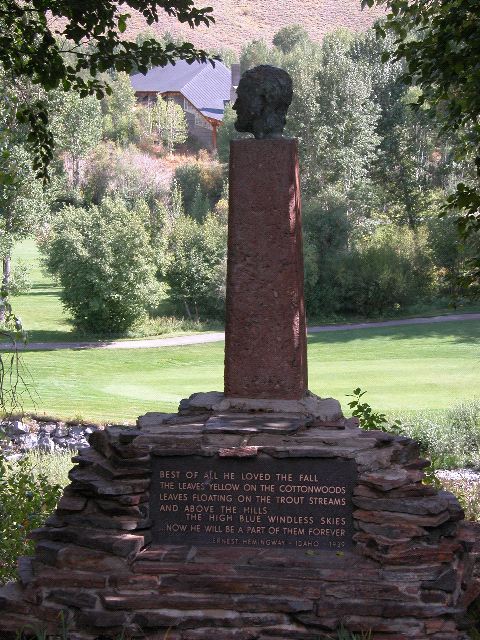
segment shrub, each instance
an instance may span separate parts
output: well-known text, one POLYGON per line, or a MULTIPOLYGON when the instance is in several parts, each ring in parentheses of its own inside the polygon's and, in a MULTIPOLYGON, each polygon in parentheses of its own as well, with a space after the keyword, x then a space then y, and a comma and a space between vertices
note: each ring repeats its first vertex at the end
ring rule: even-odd
POLYGON ((89 209, 67 207, 59 214, 46 238, 42 244, 46 265, 50 272, 57 277, 63 288, 61 295, 62 302, 72 315, 75 326, 83 331, 107 334, 125 332, 144 312, 148 305, 153 305, 158 287, 154 277, 155 273, 154 258, 145 224, 135 210, 129 210, 121 200, 105 199, 100 206, 93 206, 89 209))
POLYGON ((52 483, 44 473, 33 467, 27 459, 23 459, 15 463, 9 462, 0 453, 0 582, 5 582, 15 578, 17 558, 22 555, 30 555, 33 550, 33 542, 27 539, 29 532, 43 524, 46 518, 52 513, 61 494, 62 488, 58 485, 52 483))
POLYGON ((185 212, 193 217, 192 210, 195 198, 198 198, 198 194, 208 199, 209 209, 212 210, 222 195, 224 179, 224 171, 221 165, 214 163, 193 162, 181 165, 175 170, 175 179, 182 192, 185 208, 185 212))
POLYGON ((189 317, 198 319, 200 315, 207 317, 219 317, 223 315, 225 292, 226 254, 226 227, 220 224, 213 215, 208 215, 202 225, 188 216, 180 216, 176 221, 170 233, 168 240, 169 261, 164 271, 164 278, 170 288, 170 299, 182 306, 189 317))
POLYGON ((433 291, 434 271, 425 233, 421 230, 415 231, 393 225, 378 227, 373 234, 359 241, 354 249, 346 255, 338 275, 342 288, 342 306, 345 311, 368 316, 376 315, 396 311, 416 302, 429 299, 433 291))
POLYGON ((155 200, 162 197, 169 190, 171 175, 162 161, 138 150, 134 145, 123 149, 110 142, 99 144, 88 159, 83 178, 82 185, 86 200, 94 204, 99 204, 105 196, 119 197, 132 205, 139 199, 145 200, 151 206, 155 200))
POLYGON ((421 442, 424 447, 429 453, 437 467, 450 468, 480 465, 480 400, 474 400, 461 403, 453 407, 442 415, 432 417, 428 415, 418 417, 414 420, 402 420, 403 427, 407 435, 421 442))

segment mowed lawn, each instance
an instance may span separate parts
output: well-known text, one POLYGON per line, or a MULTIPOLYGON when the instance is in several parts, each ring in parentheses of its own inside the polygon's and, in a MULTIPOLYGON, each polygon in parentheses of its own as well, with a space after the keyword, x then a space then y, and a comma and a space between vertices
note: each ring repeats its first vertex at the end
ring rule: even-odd
MULTIPOLYGON (((444 410, 459 402, 480 395, 480 321, 464 321, 439 324, 378 328, 317 334, 309 338, 309 388, 323 397, 332 396, 339 399, 347 413, 347 395, 357 386, 368 391, 367 399, 374 408, 390 414, 444 410)), ((175 411, 180 399, 198 391, 221 390, 223 373, 223 342, 203 345, 151 349, 113 350, 70 350, 39 352, 27 352, 22 356, 35 398, 37 412, 64 417, 77 417, 105 421, 133 421, 138 415, 147 411, 175 411)), ((28 410, 36 409, 26 397, 25 405, 28 410)))
POLYGON ((68 322, 68 315, 65 311, 59 297, 60 288, 53 283, 51 277, 42 271, 39 252, 34 239, 29 238, 17 244, 14 251, 13 260, 14 265, 19 260, 28 266, 31 289, 25 294, 12 298, 12 303, 15 313, 21 318, 24 328, 28 331, 30 341, 67 341, 80 339, 72 331, 72 327, 68 322))

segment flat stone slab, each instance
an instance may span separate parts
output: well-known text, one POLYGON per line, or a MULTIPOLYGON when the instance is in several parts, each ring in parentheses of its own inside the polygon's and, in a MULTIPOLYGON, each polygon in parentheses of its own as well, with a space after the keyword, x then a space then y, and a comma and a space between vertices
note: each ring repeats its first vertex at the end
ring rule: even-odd
POLYGON ((286 434, 292 434, 305 427, 308 422, 308 417, 302 415, 268 414, 218 414, 208 419, 203 430, 206 433, 243 433, 248 434, 263 433, 286 434))

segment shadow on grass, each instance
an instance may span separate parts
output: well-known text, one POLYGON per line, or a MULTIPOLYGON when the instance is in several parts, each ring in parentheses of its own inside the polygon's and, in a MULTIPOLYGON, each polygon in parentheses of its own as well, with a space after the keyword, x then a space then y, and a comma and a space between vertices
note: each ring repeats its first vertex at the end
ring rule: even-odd
POLYGON ((338 330, 312 334, 308 335, 308 344, 331 344, 346 343, 361 340, 370 340, 380 338, 387 338, 391 340, 436 339, 447 339, 455 342, 480 346, 480 320, 464 320, 464 321, 413 325, 338 330))

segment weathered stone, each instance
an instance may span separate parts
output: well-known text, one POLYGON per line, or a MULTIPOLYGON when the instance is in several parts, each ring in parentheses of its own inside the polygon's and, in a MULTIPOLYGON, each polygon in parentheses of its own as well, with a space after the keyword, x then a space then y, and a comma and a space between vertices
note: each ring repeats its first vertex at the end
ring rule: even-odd
POLYGON ((69 606, 75 609, 84 609, 95 608, 98 598, 97 596, 90 592, 84 591, 80 591, 77 589, 66 590, 68 589, 54 589, 49 592, 49 597, 55 602, 69 606))
POLYGON ((87 503, 87 499, 83 497, 79 496, 69 495, 63 495, 58 504, 57 509, 63 512, 77 512, 82 511, 85 507, 87 503))
POLYGON ((173 418, 176 414, 166 413, 152 412, 148 412, 137 419, 137 426, 143 430, 150 427, 156 427, 164 424, 169 418, 173 418))
POLYGON ((244 414, 217 414, 211 417, 206 423, 204 429, 204 433, 241 433, 239 434, 264 432, 264 433, 287 434, 294 433, 300 429, 305 427, 308 419, 304 416, 300 416, 281 414, 275 414, 271 413, 266 415, 244 414))

